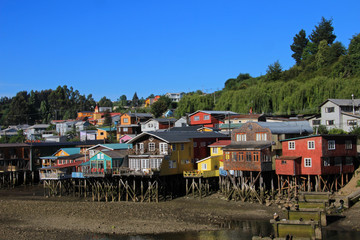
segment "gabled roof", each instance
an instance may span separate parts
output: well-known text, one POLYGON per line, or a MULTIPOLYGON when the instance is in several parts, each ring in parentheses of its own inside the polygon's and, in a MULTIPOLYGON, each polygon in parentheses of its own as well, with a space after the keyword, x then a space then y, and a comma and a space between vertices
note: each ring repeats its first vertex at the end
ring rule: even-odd
POLYGON ((193 132, 196 131, 202 127, 200 126, 188 126, 184 127, 174 127, 168 130, 165 131, 169 131, 174 132, 181 131, 189 131, 193 132))
POLYGON ((202 138, 225 138, 230 136, 224 134, 215 132, 211 132, 183 131, 177 131, 175 132, 167 131, 165 132, 144 132, 134 138, 128 141, 130 142, 127 143, 132 143, 144 136, 149 135, 153 137, 155 137, 164 141, 165 142, 169 143, 173 143, 190 142, 191 139, 202 138))
POLYGON ((220 140, 216 142, 211 144, 212 145, 207 146, 210 147, 224 147, 231 144, 231 140, 220 140))
POLYGON ((319 107, 320 107, 325 104, 325 103, 329 101, 339 106, 353 106, 353 102, 355 106, 359 106, 360 104, 360 99, 353 99, 355 100, 349 99, 329 99, 325 100, 322 104, 321 103, 319 107))
POLYGON ((126 113, 122 115, 128 114, 126 115, 129 115, 131 117, 147 118, 152 118, 153 116, 152 114, 148 113, 126 113))
POLYGON ((110 144, 98 144, 94 146, 87 149, 88 150, 90 150, 96 148, 100 146, 108 149, 109 150, 117 150, 130 149, 128 148, 132 149, 132 144, 122 143, 114 143, 110 144))
POLYGON ((69 155, 78 154, 80 153, 80 148, 62 148, 60 149, 53 154, 54 157, 58 152, 63 151, 69 154, 69 155))
POLYGON ((355 115, 351 113, 347 112, 345 112, 341 111, 341 115, 342 114, 356 118, 360 119, 360 115, 355 115))
POLYGON ((219 111, 203 110, 199 110, 191 114, 189 114, 189 117, 198 113, 201 112, 212 115, 222 115, 226 116, 230 114, 231 115, 235 115, 239 114, 231 111, 219 111))
POLYGON ((108 127, 103 127, 101 128, 97 128, 97 129, 108 132, 111 131, 116 131, 116 127, 110 127, 112 128, 108 127))
POLYGON ((32 126, 31 126, 27 129, 42 129, 47 128, 51 125, 47 124, 37 124, 32 126))

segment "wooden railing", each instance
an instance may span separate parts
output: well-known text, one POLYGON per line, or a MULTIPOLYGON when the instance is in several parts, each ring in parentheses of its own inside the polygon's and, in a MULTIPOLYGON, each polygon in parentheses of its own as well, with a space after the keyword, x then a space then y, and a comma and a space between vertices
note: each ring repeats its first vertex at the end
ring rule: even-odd
POLYGON ((184 171, 183 174, 184 177, 202 177, 204 178, 215 177, 219 176, 219 170, 203 171, 198 170, 194 170, 192 171, 184 171))

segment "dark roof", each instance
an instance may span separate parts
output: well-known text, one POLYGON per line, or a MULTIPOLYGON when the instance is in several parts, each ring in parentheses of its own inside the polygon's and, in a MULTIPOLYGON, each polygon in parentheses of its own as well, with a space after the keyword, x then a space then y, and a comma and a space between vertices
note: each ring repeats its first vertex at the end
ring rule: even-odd
POLYGON ((103 153, 112 158, 124 158, 127 154, 127 150, 115 150, 113 151, 104 151, 103 153))
POLYGON ((130 142, 127 143, 131 143, 144 136, 148 135, 159 138, 166 142, 170 143, 185 142, 189 142, 191 138, 192 139, 201 138, 229 138, 229 136, 222 133, 214 132, 208 132, 188 131, 176 131, 174 132, 168 131, 164 132, 144 132, 134 138, 128 141, 130 142))
POLYGON ((196 131, 202 127, 200 126, 188 126, 184 127, 174 127, 169 130, 166 131, 170 131, 173 132, 178 131, 189 131, 193 132, 196 131))
POLYGON ((243 142, 234 142, 227 146, 223 147, 223 150, 231 150, 248 149, 262 149, 270 147, 273 144, 269 141, 245 141, 243 142))
POLYGON ((147 118, 152 118, 153 116, 152 114, 148 113, 127 113, 128 115, 132 117, 147 118))
POLYGON ((355 106, 359 106, 360 104, 360 99, 353 99, 355 100, 349 99, 328 99, 324 101, 319 107, 320 107, 325 104, 325 103, 329 101, 339 106, 353 106, 353 102, 355 106))
POLYGON ((319 135, 314 135, 302 136, 293 138, 283 139, 285 140, 280 140, 280 142, 288 141, 292 141, 294 140, 310 138, 315 137, 322 137, 327 139, 332 138, 337 138, 341 137, 346 138, 356 138, 356 135, 350 134, 317 134, 319 135))

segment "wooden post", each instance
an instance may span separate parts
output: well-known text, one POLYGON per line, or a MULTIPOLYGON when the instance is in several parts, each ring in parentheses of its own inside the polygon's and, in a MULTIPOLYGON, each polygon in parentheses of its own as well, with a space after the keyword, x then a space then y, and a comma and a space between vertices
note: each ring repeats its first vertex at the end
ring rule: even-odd
POLYGON ((192 193, 194 199, 195 197, 195 187, 194 178, 192 178, 192 193))
POLYGON ((188 178, 186 178, 186 196, 188 196, 188 178))
POLYGON ((133 181, 133 194, 134 192, 133 200, 135 203, 136 199, 136 181, 134 176, 133 181))
POLYGON ((199 177, 199 186, 198 190, 199 188, 199 194, 201 200, 202 197, 202 184, 201 177, 199 177))
POLYGON ((158 190, 159 190, 158 186, 158 182, 156 179, 156 200, 157 204, 159 201, 159 197, 158 190))
POLYGON ((129 198, 128 193, 128 186, 129 188, 128 184, 128 180, 127 179, 125 183, 126 195, 126 201, 128 201, 128 196, 129 198))
MULTIPOLYGON (((143 179, 141 179, 141 202, 145 201, 144 200, 143 189, 143 179)), ((150 196, 149 197, 150 199, 150 196)))
POLYGON ((308 185, 307 183, 308 187, 308 192, 312 191, 311 190, 310 176, 309 174, 308 177, 308 185))

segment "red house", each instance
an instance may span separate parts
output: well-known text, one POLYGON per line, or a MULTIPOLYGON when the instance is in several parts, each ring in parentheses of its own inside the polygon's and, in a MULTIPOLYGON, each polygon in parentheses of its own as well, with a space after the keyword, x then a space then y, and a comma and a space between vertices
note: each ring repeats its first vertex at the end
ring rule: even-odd
POLYGON ((236 115, 237 113, 229 111, 205 111, 199 110, 189 115, 190 123, 190 125, 202 125, 205 127, 218 128, 219 123, 223 123, 223 120, 230 115, 236 115))
POLYGON ((288 139, 282 141, 283 156, 276 159, 276 173, 280 175, 289 175, 293 176, 298 175, 327 175, 336 174, 353 173, 354 169, 354 161, 357 157, 356 136, 350 135, 313 135, 311 136, 288 139))

